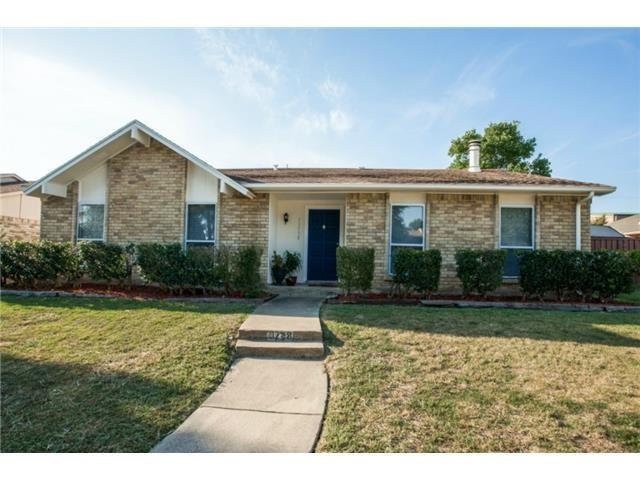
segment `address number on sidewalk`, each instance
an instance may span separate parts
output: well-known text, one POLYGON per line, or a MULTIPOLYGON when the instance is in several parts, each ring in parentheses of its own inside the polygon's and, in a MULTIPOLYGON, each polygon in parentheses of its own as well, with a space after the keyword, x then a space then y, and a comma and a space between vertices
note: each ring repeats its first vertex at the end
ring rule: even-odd
POLYGON ((295 338, 293 332, 289 331, 269 331, 266 335, 267 340, 274 341, 291 341, 295 338))

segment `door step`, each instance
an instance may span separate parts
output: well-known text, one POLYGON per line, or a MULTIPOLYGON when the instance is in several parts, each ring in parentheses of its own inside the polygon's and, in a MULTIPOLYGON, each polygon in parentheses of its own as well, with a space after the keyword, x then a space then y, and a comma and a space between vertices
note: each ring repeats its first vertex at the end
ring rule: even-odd
POLYGON ((324 346, 322 340, 316 341, 270 341, 246 339, 240 338, 236 344, 236 352, 238 356, 266 357, 305 358, 321 358, 324 354, 324 346))
POLYGON ((245 340, 252 340, 281 343, 284 342, 298 342, 303 341, 307 342, 314 341, 322 341, 323 338, 321 329, 309 329, 305 330, 299 329, 294 331, 272 330, 267 330, 259 328, 240 328, 239 333, 239 338, 245 340))

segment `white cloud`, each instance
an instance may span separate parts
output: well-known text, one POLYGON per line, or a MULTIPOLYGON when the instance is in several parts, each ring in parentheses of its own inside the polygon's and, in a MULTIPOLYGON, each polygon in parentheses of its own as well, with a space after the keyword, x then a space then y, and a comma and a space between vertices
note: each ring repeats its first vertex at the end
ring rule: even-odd
POLYGON ((265 58, 270 51, 268 44, 263 43, 254 38, 248 36, 249 32, 221 30, 197 30, 201 48, 201 56, 207 66, 211 67, 220 78, 223 84, 228 90, 236 92, 244 97, 262 102, 271 99, 274 95, 280 79, 279 67, 273 62, 265 58))
POLYGON ((344 83, 334 80, 328 77, 319 85, 318 89, 322 96, 326 99, 330 101, 334 101, 339 99, 343 97, 346 90, 344 83))
POLYGON ((350 115, 343 111, 338 109, 332 110, 329 114, 329 123, 332 130, 336 132, 341 134, 346 132, 352 129, 354 123, 350 115))
POLYGON ((496 90, 494 83, 503 66, 510 56, 518 49, 518 45, 514 45, 498 57, 492 60, 488 60, 476 58, 467 64, 451 87, 446 91, 442 97, 436 100, 420 100, 409 107, 405 113, 405 118, 414 121, 419 124, 420 128, 427 130, 437 123, 448 123, 464 111, 492 101, 496 98, 496 90))
POLYGON ((343 110, 337 109, 332 109, 328 114, 315 112, 308 112, 298 115, 294 120, 294 128, 299 131, 307 135, 319 133, 326 133, 330 131, 339 134, 344 134, 353 128, 354 122, 351 116, 343 110))

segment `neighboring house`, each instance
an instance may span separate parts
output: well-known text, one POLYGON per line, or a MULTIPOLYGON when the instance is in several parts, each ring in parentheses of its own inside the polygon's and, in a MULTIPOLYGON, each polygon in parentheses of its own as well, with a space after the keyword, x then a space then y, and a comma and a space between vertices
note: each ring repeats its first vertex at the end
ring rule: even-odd
POLYGON ((591 223, 599 225, 608 225, 616 221, 635 215, 634 213, 591 213, 591 223))
MULTIPOLYGON (((264 281, 269 281, 268 259, 272 251, 294 250, 302 254, 303 264, 298 276, 300 281, 336 281, 336 245, 373 247, 375 251, 374 287, 382 288, 388 285, 391 255, 399 248, 437 248, 443 253, 442 287, 457 286, 454 253, 461 248, 505 248, 511 253, 507 275, 517 277, 516 249, 590 249, 590 198, 615 191, 611 186, 479 168, 479 145, 475 141, 470 148, 471 167, 467 170, 298 168, 272 169, 217 169, 135 120, 34 183, 26 193, 42 198, 42 238, 61 241, 97 240, 123 244, 131 242, 180 242, 186 245, 256 245, 263 249, 261 271, 264 281)), ((214 153, 209 160, 216 161, 214 153)))
POLYGON ((15 174, 0 174, 0 239, 5 240, 22 240, 33 241, 39 239, 40 225, 40 199, 30 196, 25 195, 23 190, 32 183, 15 174))
POLYGON ((625 238, 625 236, 613 228, 609 226, 605 225, 591 225, 590 228, 591 239, 600 238, 625 238))
POLYGON ((635 238, 640 238, 640 214, 636 214, 618 220, 613 222, 608 225, 625 236, 635 238))

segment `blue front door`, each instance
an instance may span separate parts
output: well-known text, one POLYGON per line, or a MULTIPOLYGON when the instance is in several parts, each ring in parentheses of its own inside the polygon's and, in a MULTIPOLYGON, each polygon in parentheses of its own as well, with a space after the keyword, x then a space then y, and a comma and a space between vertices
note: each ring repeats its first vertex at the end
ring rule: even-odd
POLYGON ((333 281, 337 280, 336 268, 336 249, 339 243, 340 210, 316 209, 311 209, 309 213, 308 238, 307 261, 308 266, 307 271, 307 280, 316 281, 333 281))

